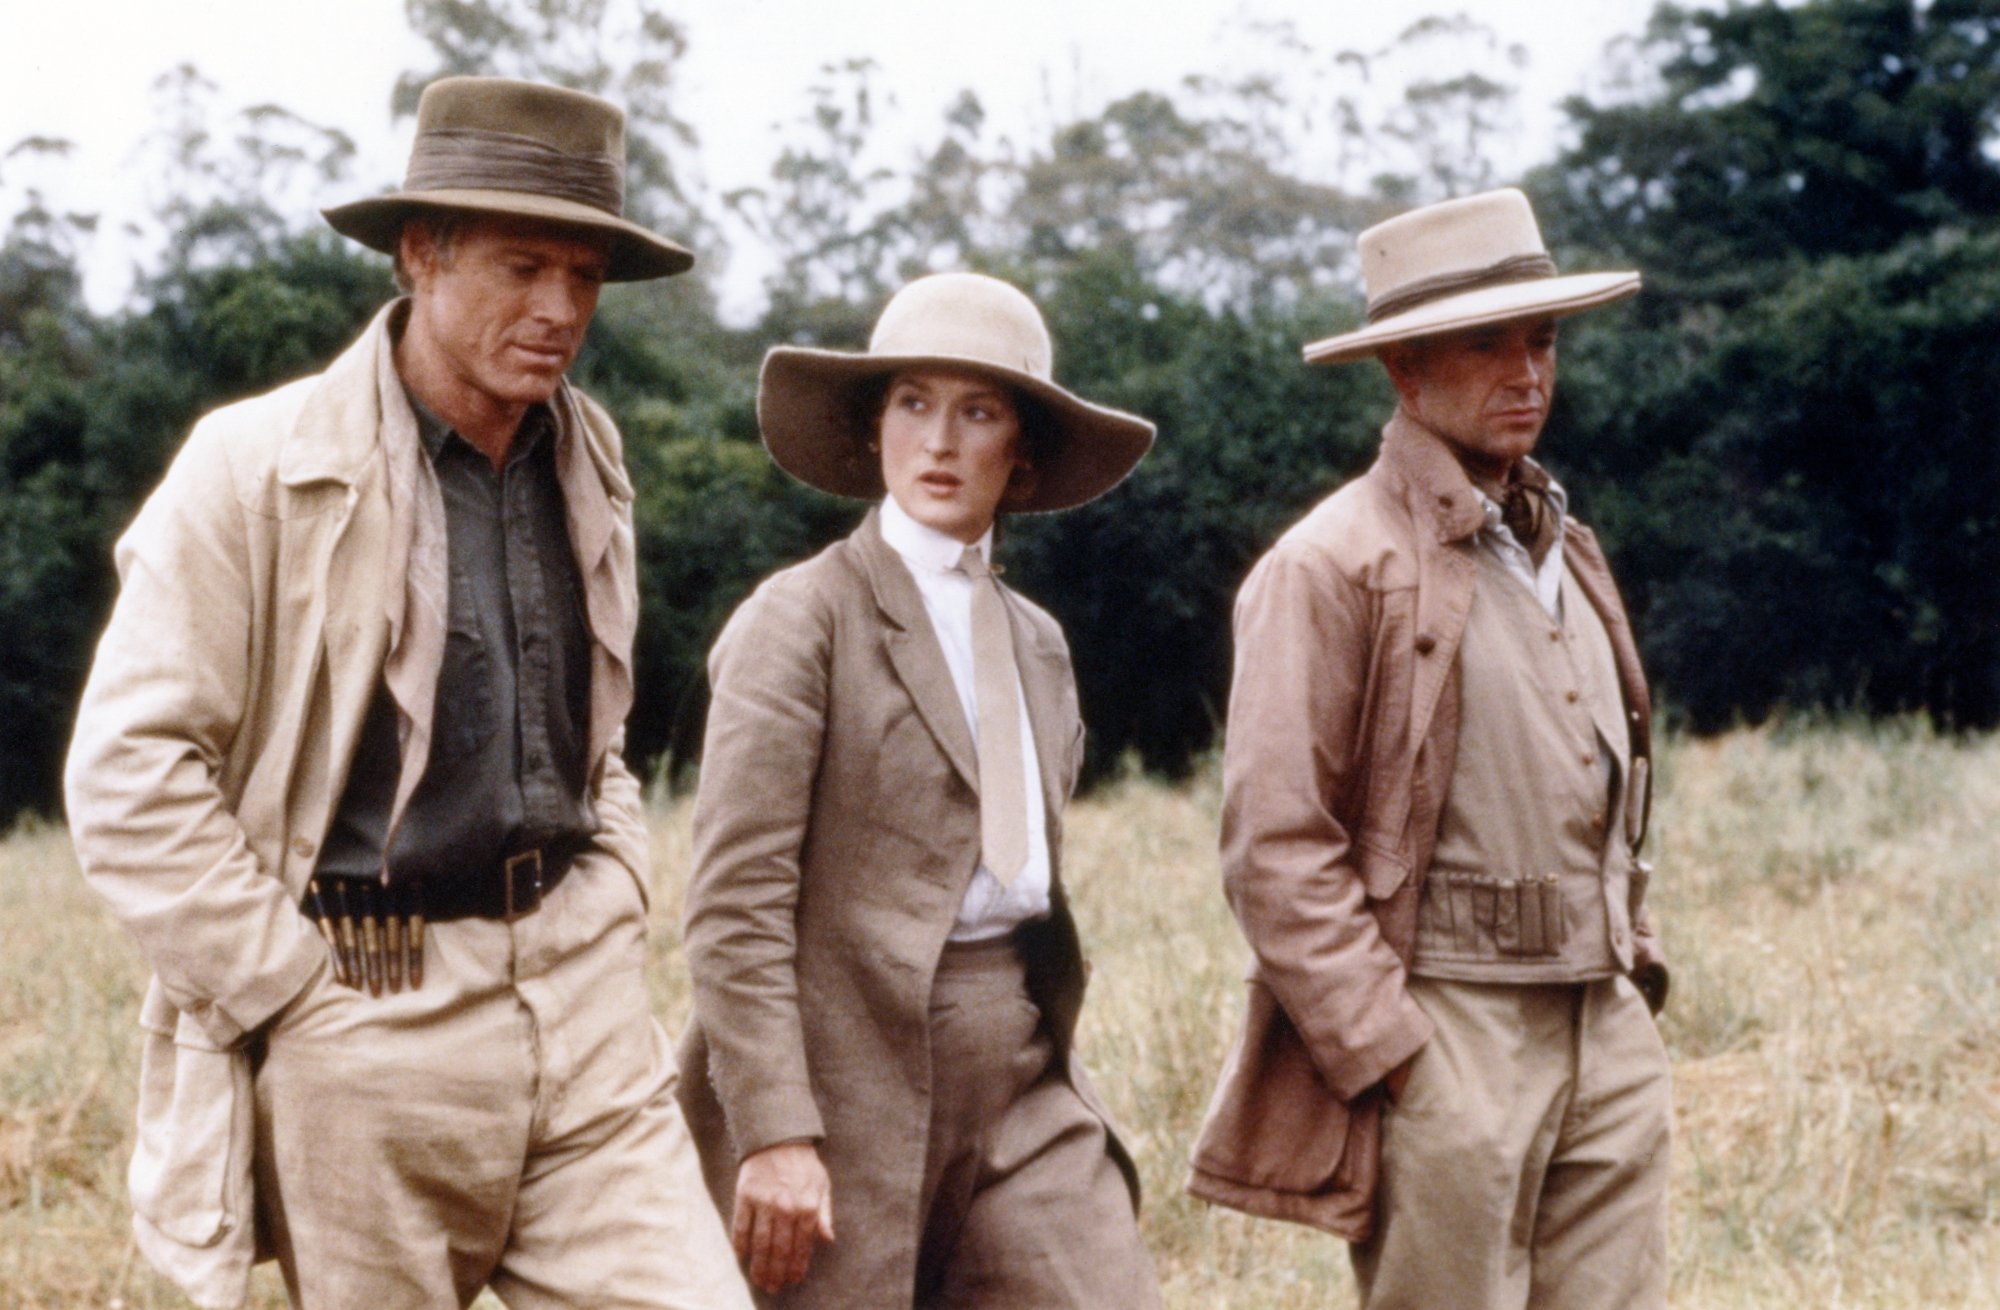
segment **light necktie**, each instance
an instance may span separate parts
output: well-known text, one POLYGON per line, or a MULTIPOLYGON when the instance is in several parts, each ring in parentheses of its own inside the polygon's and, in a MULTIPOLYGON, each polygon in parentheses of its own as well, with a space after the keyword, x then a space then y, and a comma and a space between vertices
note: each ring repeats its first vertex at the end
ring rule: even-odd
POLYGON ((1017 673, 1010 628, 999 589, 977 547, 966 548, 957 567, 972 579, 971 621, 983 864, 1003 886, 1009 885, 1026 864, 1028 840, 1017 673))

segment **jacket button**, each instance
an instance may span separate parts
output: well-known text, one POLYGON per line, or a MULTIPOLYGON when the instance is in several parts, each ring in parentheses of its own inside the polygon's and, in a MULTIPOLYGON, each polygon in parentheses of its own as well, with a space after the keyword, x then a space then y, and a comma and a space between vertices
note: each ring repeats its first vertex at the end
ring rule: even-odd
POLYGON ((314 852, 314 843, 302 836, 294 839, 292 846, 293 853, 300 858, 309 858, 314 852))
POLYGON ((1429 654, 1436 647, 1436 639, 1431 635, 1427 633, 1416 636, 1414 644, 1416 651, 1421 655, 1429 654))
POLYGON ((1566 699, 1568 703, 1574 704, 1578 702, 1580 698, 1580 694, 1576 689, 1572 689, 1566 692, 1566 699))

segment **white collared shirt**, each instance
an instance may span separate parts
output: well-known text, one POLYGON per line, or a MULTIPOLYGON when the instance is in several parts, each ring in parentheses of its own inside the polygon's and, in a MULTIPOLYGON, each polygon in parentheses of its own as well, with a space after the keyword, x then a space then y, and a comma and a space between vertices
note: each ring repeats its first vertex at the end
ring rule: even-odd
POLYGON ((1484 523, 1476 535, 1476 545, 1493 553, 1512 576, 1526 586, 1553 619, 1561 621, 1561 586, 1564 570, 1563 553, 1567 496, 1561 485, 1551 480, 1544 494, 1548 511, 1557 517, 1554 538, 1538 569, 1527 546, 1519 541, 1505 523, 1502 506, 1475 485, 1474 490, 1484 515, 1484 523))
MULTIPOLYGON (((976 749, 978 732, 971 627, 972 580, 957 568, 966 544, 912 519, 891 496, 884 499, 879 517, 882 537, 910 570, 940 645, 976 749)), ((1045 804, 1035 741, 1017 674, 1028 836, 1027 862, 1010 886, 1004 885, 981 863, 969 885, 949 940, 963 942, 1002 937, 1023 922, 1049 914, 1051 870, 1045 804)), ((991 529, 973 545, 991 564, 991 529)))

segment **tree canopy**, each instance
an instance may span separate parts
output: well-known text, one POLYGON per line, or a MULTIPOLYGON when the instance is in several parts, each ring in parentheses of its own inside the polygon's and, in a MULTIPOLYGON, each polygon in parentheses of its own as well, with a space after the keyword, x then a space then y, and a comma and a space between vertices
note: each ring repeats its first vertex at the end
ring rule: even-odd
MULTIPOLYGON (((1228 682, 1230 600, 1251 561, 1291 520, 1369 461, 1392 396, 1374 368, 1306 369, 1297 347, 1359 321, 1353 235, 1407 205, 1497 184, 1491 149, 1512 128, 1518 48, 1464 19, 1424 19, 1383 50, 1320 51, 1282 24, 1255 33, 1250 62, 1125 97, 1024 141, 998 140, 969 92, 899 161, 884 144, 892 100, 866 57, 836 59, 807 90, 766 185, 718 198, 702 190, 696 127, 678 116, 676 68, 689 38, 662 0, 406 0, 431 61, 383 92, 403 112, 434 75, 477 70, 539 77, 606 94, 628 105, 635 212, 708 250, 731 213, 772 256, 766 304, 752 324, 723 323, 708 273, 608 291, 576 375, 622 422, 635 482, 644 597, 630 752, 639 764, 693 762, 706 700, 702 659, 722 621, 757 579, 845 532, 861 510, 791 483, 757 446, 754 386, 763 348, 780 340, 859 349, 886 296, 920 272, 963 266, 1015 280, 1045 307, 1066 385, 1159 422, 1156 451, 1127 484, 1085 510, 1009 523, 1005 551, 1024 590, 1050 606, 1070 632, 1097 772, 1131 752, 1153 769, 1182 770, 1215 741, 1228 682)), ((1699 729, 1804 706, 1923 711, 1964 728, 2000 723, 2000 383, 1991 366, 2000 329, 2000 0, 1737 0, 1715 8, 1660 7, 1604 93, 1568 102, 1568 146, 1524 180, 1564 267, 1642 269, 1648 294, 1565 328, 1561 386, 1543 454, 1608 544, 1665 700, 1699 729)), ((162 253, 122 310, 95 314, 79 291, 94 220, 19 190, 0 247, 0 619, 15 638, 0 655, 0 712, 17 745, 0 764, 0 814, 52 804, 75 697, 113 592, 109 548, 199 412, 321 367, 392 292, 384 260, 324 232, 301 200, 350 186, 351 140, 272 105, 225 115, 198 70, 166 73, 153 157, 162 253)), ((61 170, 64 143, 31 136, 0 156, 0 170, 61 170)))

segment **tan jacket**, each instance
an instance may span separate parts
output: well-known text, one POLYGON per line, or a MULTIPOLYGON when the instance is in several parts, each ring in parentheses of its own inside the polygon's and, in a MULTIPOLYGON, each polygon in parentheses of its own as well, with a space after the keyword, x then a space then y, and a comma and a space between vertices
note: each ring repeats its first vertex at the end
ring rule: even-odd
MULTIPOLYGON (((686 946, 694 988, 694 1016, 682 1044, 682 1101, 719 1206, 728 1215, 740 1158, 779 1141, 816 1139, 831 1176, 838 1241, 816 1253, 807 1281, 775 1302, 790 1306, 908 1306, 913 1293, 931 1079, 928 1015, 934 972, 980 854, 976 760, 969 726, 913 577, 881 536, 874 512, 848 539, 764 582, 733 616, 709 657, 713 691, 694 817, 694 868, 686 904, 686 946)), ((1060 852, 1060 817, 1080 766, 1083 738, 1067 646, 1053 618, 1006 591, 1020 677, 1042 774, 1052 858, 1060 852)), ((1054 857, 1051 919, 1026 929, 1030 988, 1066 1061, 1084 991, 1085 968, 1054 857)), ((1070 1077, 1093 1110, 1104 1113, 1081 1071, 1070 1065, 1070 1077)), ((1121 1146, 1114 1150, 1136 1192, 1136 1176, 1121 1146)))
MULTIPOLYGON (((249 1068, 241 1043, 306 987, 327 957, 320 939, 296 908, 341 791, 367 708, 382 678, 392 613, 403 614, 403 568, 416 511, 392 506, 386 487, 391 425, 414 442, 414 418, 394 376, 388 307, 325 373, 216 411, 200 421, 116 550, 122 587, 83 696, 66 774, 68 816, 82 869, 154 970, 139 1016, 148 1036, 141 1068, 138 1133, 130 1180, 139 1244, 151 1260, 205 1306, 239 1304, 252 1258, 249 1068)), ((599 848, 629 868, 644 893, 647 843, 637 784, 620 757, 622 723, 631 701, 630 649, 638 612, 631 502, 615 427, 594 403, 566 388, 559 467, 593 635, 591 744, 599 848)), ((413 608, 417 649, 431 652, 426 683, 435 684, 446 598, 413 608)))
MULTIPOLYGON (((1458 728, 1457 651, 1470 612, 1476 573, 1472 541, 1484 519, 1472 485, 1447 446, 1400 413, 1387 425, 1378 462, 1290 529, 1256 566, 1239 594, 1235 620, 1236 659, 1225 752, 1221 853, 1226 892, 1255 955, 1244 1029, 1226 1064, 1194 1151, 1189 1190, 1198 1197, 1263 1216, 1311 1224, 1358 1242, 1370 1232, 1379 1152, 1379 1082, 1426 1043, 1432 1026, 1405 988, 1420 898, 1454 761, 1458 728)), ((1625 834, 1634 851, 1644 836, 1651 708, 1632 633, 1602 553, 1590 531, 1571 519, 1563 546, 1572 574, 1607 628, 1629 721, 1634 775, 1625 834)), ((1658 944, 1643 906, 1645 877, 1632 875, 1635 972, 1661 969, 1658 944)))

